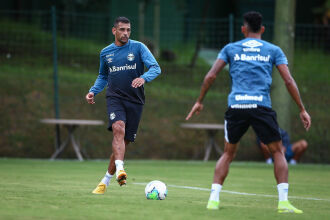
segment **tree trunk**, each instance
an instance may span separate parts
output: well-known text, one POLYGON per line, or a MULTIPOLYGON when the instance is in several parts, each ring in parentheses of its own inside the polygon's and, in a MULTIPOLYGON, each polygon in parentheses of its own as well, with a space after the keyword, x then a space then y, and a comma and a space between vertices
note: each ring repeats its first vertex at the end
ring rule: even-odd
MULTIPOLYGON (((291 73, 293 72, 294 50, 295 21, 295 12, 296 0, 276 0, 275 13, 274 38, 274 43, 280 47, 286 55, 288 59, 289 66, 291 73)), ((273 108, 277 113, 279 126, 290 132, 291 127, 290 114, 290 108, 291 98, 280 75, 277 70, 274 71, 272 92, 273 108)))
POLYGON ((201 47, 202 41, 204 36, 206 20, 208 14, 208 10, 210 5, 210 0, 207 0, 204 5, 204 8, 201 22, 199 26, 198 32, 196 45, 195 46, 195 50, 189 66, 191 68, 195 67, 197 60, 201 47))

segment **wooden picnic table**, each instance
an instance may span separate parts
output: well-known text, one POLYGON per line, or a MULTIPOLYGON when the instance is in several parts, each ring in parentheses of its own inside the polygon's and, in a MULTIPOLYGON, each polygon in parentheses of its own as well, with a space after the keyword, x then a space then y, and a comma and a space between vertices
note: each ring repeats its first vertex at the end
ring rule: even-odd
POLYGON ((61 125, 68 129, 68 136, 65 140, 65 141, 61 143, 60 147, 53 153, 50 159, 53 160, 63 151, 68 144, 71 139, 72 146, 75 152, 77 157, 80 161, 84 160, 81 153, 80 147, 74 136, 74 132, 79 126, 88 125, 95 125, 93 126, 99 125, 103 125, 104 123, 103 121, 99 120, 85 120, 65 119, 42 119, 41 122, 44 123, 48 124, 61 125))
POLYGON ((193 129, 204 130, 207 132, 208 136, 207 140, 205 144, 205 152, 204 161, 208 161, 212 148, 213 148, 221 155, 223 152, 219 146, 215 141, 215 136, 218 131, 224 129, 224 125, 222 124, 215 124, 197 123, 182 123, 181 126, 182 128, 193 129))

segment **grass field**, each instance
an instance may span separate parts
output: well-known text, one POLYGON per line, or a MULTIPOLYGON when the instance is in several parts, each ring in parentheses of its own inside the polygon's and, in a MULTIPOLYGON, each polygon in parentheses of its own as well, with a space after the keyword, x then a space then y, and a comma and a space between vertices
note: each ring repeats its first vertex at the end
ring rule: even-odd
POLYGON ((126 162, 126 170, 128 174, 128 183, 126 187, 120 187, 115 182, 111 183, 105 195, 93 195, 91 192, 104 174, 108 161, 88 161, 84 162, 70 161, 59 161, 16 159, 0 159, 0 219, 264 219, 329 219, 330 213, 330 192, 329 188, 330 176, 330 166, 320 165, 301 165, 290 168, 290 189, 289 196, 293 204, 304 211, 304 214, 276 214, 277 198, 276 184, 273 177, 272 166, 261 163, 246 163, 234 162, 231 167, 231 171, 221 194, 221 209, 217 211, 208 211, 205 207, 208 199, 215 161, 208 162, 188 161, 140 161, 130 160, 126 162), (163 181, 168 185, 168 197, 163 201, 151 201, 146 199, 144 195, 144 183, 157 179, 163 181), (183 186, 190 187, 199 187, 194 189, 182 188, 183 186), (251 194, 233 194, 233 192, 249 193, 251 194))

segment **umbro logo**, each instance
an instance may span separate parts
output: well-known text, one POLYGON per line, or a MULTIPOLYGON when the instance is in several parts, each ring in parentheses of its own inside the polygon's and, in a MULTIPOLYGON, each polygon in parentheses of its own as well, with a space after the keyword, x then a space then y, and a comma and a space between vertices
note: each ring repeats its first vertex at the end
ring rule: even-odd
POLYGON ((113 111, 110 115, 110 120, 114 120, 116 116, 114 112, 113 111))
POLYGON ((243 43, 242 45, 248 47, 258 47, 263 45, 263 44, 255 40, 250 40, 248 41, 243 43))

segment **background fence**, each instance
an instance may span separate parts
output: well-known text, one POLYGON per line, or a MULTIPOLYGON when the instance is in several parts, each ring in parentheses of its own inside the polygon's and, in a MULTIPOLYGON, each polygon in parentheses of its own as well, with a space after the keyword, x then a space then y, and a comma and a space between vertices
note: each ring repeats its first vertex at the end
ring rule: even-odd
MULTIPOLYGON (((84 96, 97 77, 100 51, 113 41, 111 29, 112 25, 112 16, 105 14, 93 14, 71 13, 59 11, 55 14, 50 10, 34 12, 0 11, 0 47, 1 105, 0 156, 37 157, 49 157, 53 151, 54 129, 38 123, 41 118, 54 117, 53 95, 53 37, 52 26, 56 24, 56 32, 59 72, 59 113, 61 118, 88 119, 100 119, 106 121, 104 94, 97 96, 95 107, 85 104, 84 96), (56 22, 52 24, 52 15, 56 16, 56 22)), ((181 129, 180 125, 197 97, 202 80, 222 47, 228 43, 243 38, 240 32, 241 20, 229 16, 222 19, 185 19, 181 23, 170 17, 161 17, 163 26, 159 26, 159 44, 155 40, 155 26, 151 20, 145 20, 143 34, 139 33, 138 18, 132 17, 132 39, 144 41, 152 51, 159 45, 159 60, 163 74, 153 82, 146 85, 146 94, 147 100, 136 144, 132 145, 126 154, 130 158, 197 159, 203 158, 203 147, 206 136, 202 131, 192 131, 181 129)), ((303 158, 303 162, 330 162, 330 152, 329 147, 330 139, 328 129, 330 118, 328 114, 329 94, 330 29, 329 25, 295 24, 295 54, 293 74, 299 86, 303 100, 313 119, 312 129, 307 133, 303 131, 296 106, 292 104, 291 131, 289 131, 293 140, 304 138, 308 141, 310 147, 303 158)), ((230 89, 230 79, 225 70, 219 77, 206 98, 204 112, 192 121, 197 122, 222 123, 227 101, 226 97, 230 89)), ((93 158, 108 157, 111 150, 111 137, 103 127, 94 128, 84 127, 79 130, 81 143, 86 154, 93 158)), ((243 139, 237 158, 241 160, 261 160, 262 157, 256 144, 254 134, 250 129, 243 139)), ((265 23, 266 29, 263 39, 273 41, 273 23, 265 23)), ((72 157, 75 153, 68 148, 62 157, 72 157)), ((216 141, 223 143, 223 136, 220 131, 216 141)), ((213 153, 213 159, 218 157, 213 153)))

